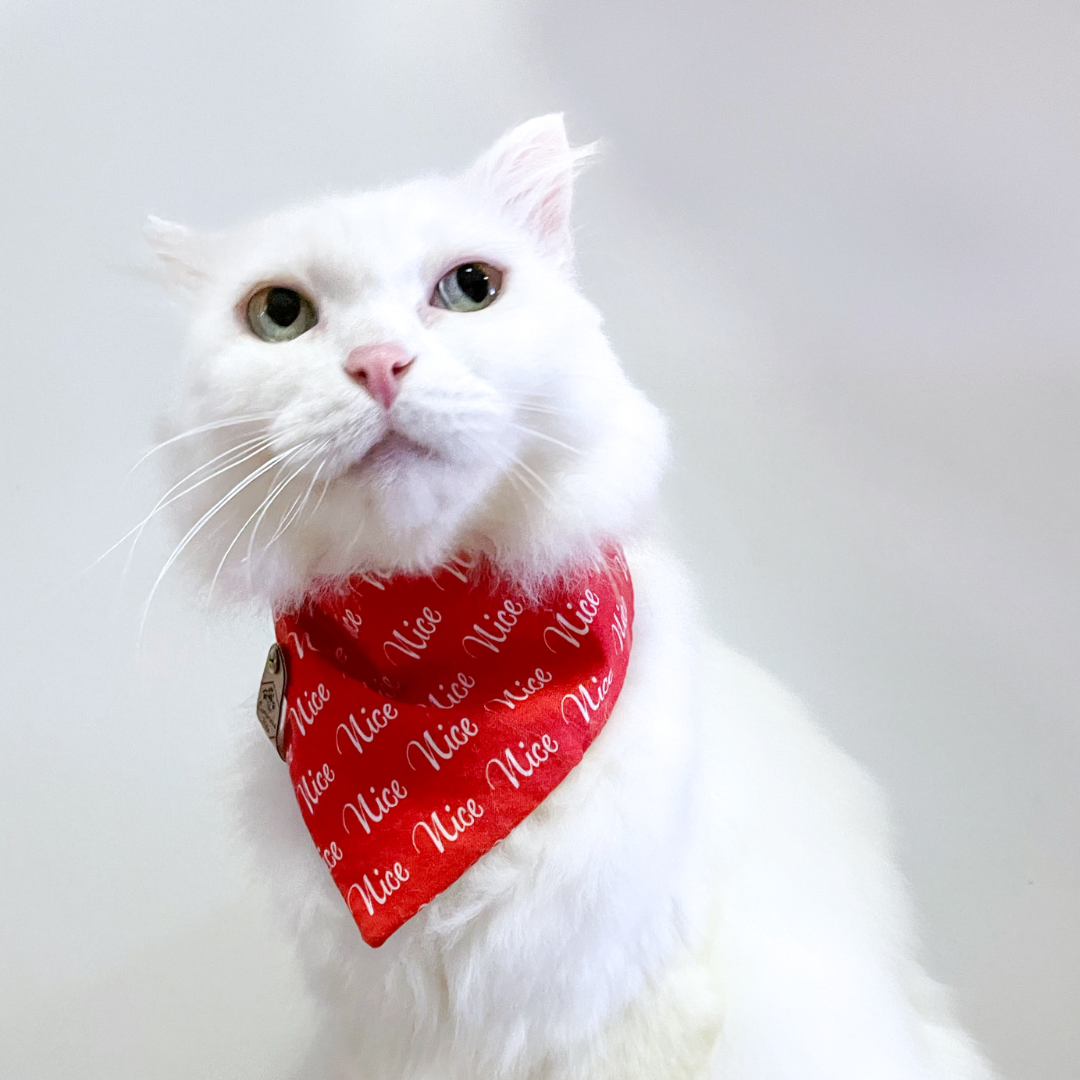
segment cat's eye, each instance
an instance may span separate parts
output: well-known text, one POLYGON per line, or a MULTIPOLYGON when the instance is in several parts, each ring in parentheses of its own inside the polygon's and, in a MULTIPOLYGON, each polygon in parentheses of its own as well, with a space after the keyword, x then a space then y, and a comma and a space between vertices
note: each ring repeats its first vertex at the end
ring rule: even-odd
POLYGON ((271 286, 259 290, 249 300, 247 306, 247 321, 253 333, 266 342, 285 342, 295 339, 313 327, 317 321, 317 314, 313 304, 302 294, 293 289, 280 286, 271 286))
POLYGON ((487 263, 471 262, 457 266, 442 277, 436 287, 431 303, 456 312, 471 312, 480 310, 490 305, 499 294, 502 284, 503 273, 487 263))

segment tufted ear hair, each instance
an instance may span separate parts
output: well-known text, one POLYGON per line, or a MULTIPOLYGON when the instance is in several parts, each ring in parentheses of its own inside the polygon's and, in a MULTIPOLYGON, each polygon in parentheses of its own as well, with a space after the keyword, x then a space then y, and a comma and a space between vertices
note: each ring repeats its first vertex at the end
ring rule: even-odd
POLYGON ((502 211, 513 219, 529 233, 544 253, 560 262, 569 261, 573 249, 569 218, 574 177, 582 164, 596 152, 596 143, 572 150, 568 142, 562 114, 548 114, 523 123, 504 136, 474 164, 465 176, 470 186, 497 201, 502 211))
POLYGON ((185 226, 150 215, 146 219, 143 231, 148 243, 158 258, 159 277, 172 292, 187 299, 194 297, 210 277, 209 269, 212 258, 212 238, 197 233, 185 226))

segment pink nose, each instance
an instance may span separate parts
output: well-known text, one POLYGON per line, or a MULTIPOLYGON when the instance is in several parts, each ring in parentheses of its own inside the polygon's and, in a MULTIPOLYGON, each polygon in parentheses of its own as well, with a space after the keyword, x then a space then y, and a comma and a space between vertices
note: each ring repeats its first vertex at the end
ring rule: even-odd
POLYGON ((401 378, 414 360, 402 345, 390 341, 357 347, 352 350, 345 361, 344 368, 347 374, 363 386, 373 398, 385 409, 389 409, 399 391, 401 378))

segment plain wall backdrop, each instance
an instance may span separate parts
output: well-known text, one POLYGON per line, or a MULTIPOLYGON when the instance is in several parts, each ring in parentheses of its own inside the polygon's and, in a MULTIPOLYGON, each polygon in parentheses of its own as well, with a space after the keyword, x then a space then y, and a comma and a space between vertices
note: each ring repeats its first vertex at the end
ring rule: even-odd
POLYGON ((273 933, 273 891, 249 883, 224 813, 232 740, 246 727, 271 628, 259 614, 205 615, 183 575, 170 576, 139 638, 139 609, 170 546, 151 529, 123 580, 124 550, 82 571, 150 508, 162 484, 148 464, 129 477, 177 380, 182 321, 137 273, 146 212, 214 228, 308 196, 460 167, 516 121, 563 109, 575 142, 606 138, 606 154, 580 181, 576 218, 582 278, 631 374, 670 416, 678 459, 665 488, 674 539, 693 567, 712 626, 799 691, 835 738, 873 771, 888 791, 933 973, 956 987, 959 1010, 1009 1080, 1073 1080, 1080 1055, 1080 797, 1077 426, 1080 275, 1080 6, 1044 0, 582 2, 510 0, 76 2, 0 0, 0 487, 4 517, 0 538, 0 1075, 16 1080, 273 1080, 283 1077, 310 1020, 291 959, 273 933))

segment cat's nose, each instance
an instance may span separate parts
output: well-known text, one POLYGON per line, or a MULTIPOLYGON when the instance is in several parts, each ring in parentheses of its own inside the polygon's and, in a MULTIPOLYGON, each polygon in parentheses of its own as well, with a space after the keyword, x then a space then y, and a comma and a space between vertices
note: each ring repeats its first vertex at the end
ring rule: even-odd
POLYGON ((383 342, 357 347, 350 352, 344 364, 344 369, 348 375, 363 386, 375 401, 388 410, 399 392, 401 378, 412 363, 414 359, 399 342, 383 342))

